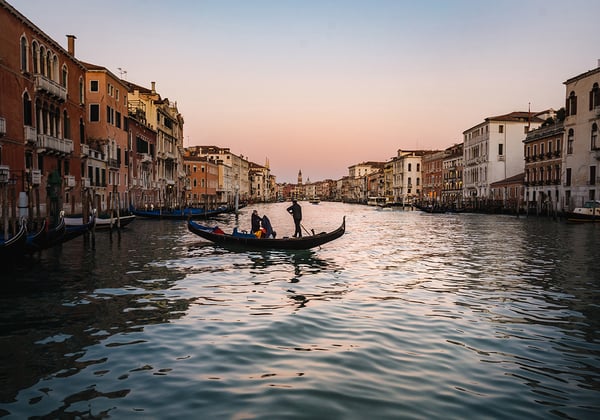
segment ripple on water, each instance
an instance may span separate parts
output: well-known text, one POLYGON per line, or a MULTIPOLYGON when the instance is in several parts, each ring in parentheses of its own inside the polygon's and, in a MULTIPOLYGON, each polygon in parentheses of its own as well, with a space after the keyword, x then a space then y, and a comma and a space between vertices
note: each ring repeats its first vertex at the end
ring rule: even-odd
MULTIPOLYGON (((598 290, 590 264, 596 260, 597 238, 588 229, 543 220, 479 215, 426 215, 414 212, 380 211, 364 206, 324 203, 317 206, 304 206, 305 218, 317 231, 330 230, 347 214, 348 234, 332 243, 308 252, 235 252, 210 245, 187 232, 183 223, 137 221, 119 242, 97 241, 95 250, 68 243, 62 247, 71 257, 51 262, 59 277, 74 279, 38 290, 35 295, 18 294, 3 297, 1 349, 11 349, 16 366, 3 365, 1 407, 15 418, 97 416, 167 418, 203 417, 208 418, 460 418, 591 417, 599 411, 600 372, 598 290), (152 235, 150 240, 139 241, 140 234, 152 235), (22 378, 22 383, 8 381, 3 378, 22 378)), ((291 225, 282 205, 256 205, 282 233, 291 225)), ((216 222, 226 230, 237 224, 234 216, 225 216, 216 222)))

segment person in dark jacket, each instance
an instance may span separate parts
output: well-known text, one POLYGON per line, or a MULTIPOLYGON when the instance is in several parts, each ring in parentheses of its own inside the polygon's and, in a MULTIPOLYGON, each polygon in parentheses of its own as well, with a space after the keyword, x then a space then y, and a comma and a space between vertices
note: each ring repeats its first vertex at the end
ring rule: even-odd
POLYGON ((253 212, 251 218, 251 232, 254 233, 260 230, 261 226, 261 218, 258 214, 257 210, 253 210, 253 212))
POLYGON ((302 213, 301 207, 294 198, 292 201, 293 204, 287 208, 288 213, 292 214, 295 225, 295 232, 293 237, 302 237, 301 227, 302 213))

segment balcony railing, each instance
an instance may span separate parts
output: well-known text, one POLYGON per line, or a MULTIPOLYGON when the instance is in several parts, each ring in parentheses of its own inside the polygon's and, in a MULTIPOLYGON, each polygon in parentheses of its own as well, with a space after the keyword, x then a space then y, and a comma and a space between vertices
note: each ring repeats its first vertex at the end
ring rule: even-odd
POLYGON ((69 154, 73 152, 73 141, 68 139, 61 139, 48 135, 42 134, 38 134, 37 139, 37 146, 38 152, 43 152, 63 154, 69 154))
POLYGON ((89 188, 91 184, 90 182, 90 178, 85 177, 81 179, 82 185, 82 187, 85 188, 89 188))
POLYGON ((76 183, 75 176, 71 175, 65 175, 65 187, 71 188, 75 187, 76 183))
POLYGON ((141 163, 150 163, 152 162, 152 158, 150 154, 146 153, 142 153, 141 155, 140 153, 140 159, 141 163))
POLYGON ((25 144, 32 143, 32 144, 36 144, 37 140, 37 133, 35 128, 30 126, 24 126, 24 136, 25 144))
POLYGON ((89 154, 89 146, 86 144, 81 144, 81 157, 87 157, 89 154))
POLYGON ((117 159, 113 158, 108 158, 107 163, 109 167, 118 169, 120 167, 120 163, 117 159))
POLYGON ((45 76, 38 73, 35 77, 35 84, 36 90, 40 91, 44 91, 62 101, 66 101, 67 95, 66 88, 55 82, 49 79, 45 76))

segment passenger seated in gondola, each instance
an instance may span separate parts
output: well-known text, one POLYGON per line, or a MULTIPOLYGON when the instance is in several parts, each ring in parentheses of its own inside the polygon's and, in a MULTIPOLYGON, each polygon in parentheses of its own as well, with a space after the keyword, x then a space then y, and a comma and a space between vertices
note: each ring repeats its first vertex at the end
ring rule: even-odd
POLYGON ((261 224, 262 220, 258 214, 257 210, 253 210, 253 212, 251 218, 251 232, 254 233, 258 236, 257 232, 259 232, 261 227, 261 224))
POLYGON ((274 239, 276 237, 276 233, 273 229, 269 219, 265 214, 262 219, 262 224, 264 231, 265 229, 265 233, 264 237, 266 238, 270 238, 274 239))

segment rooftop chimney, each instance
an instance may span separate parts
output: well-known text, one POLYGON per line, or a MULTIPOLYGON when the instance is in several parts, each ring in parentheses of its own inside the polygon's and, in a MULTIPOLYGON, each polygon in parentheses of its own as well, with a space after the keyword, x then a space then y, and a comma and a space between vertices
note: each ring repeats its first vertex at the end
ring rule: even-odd
POLYGON ((73 35, 66 35, 66 36, 68 40, 68 53, 72 56, 74 57, 75 55, 75 41, 76 37, 73 35))
POLYGON ((154 94, 156 93, 155 88, 155 81, 152 81, 151 84, 151 93, 154 94))

